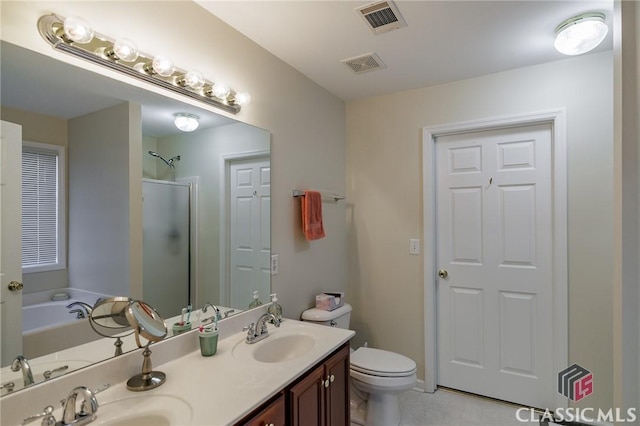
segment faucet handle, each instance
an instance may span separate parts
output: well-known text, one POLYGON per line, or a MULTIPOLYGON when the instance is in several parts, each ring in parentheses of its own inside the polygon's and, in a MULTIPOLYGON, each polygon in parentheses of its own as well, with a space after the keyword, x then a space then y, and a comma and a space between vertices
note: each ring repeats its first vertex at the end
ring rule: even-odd
POLYGON ((256 332, 255 323, 251 322, 248 326, 243 327, 242 331, 247 331, 247 340, 249 341, 255 338, 257 333, 256 332))
POLYGON ((53 415, 53 410, 54 410, 53 406, 46 406, 43 412, 36 414, 26 418, 22 421, 21 425, 25 425, 38 419, 42 419, 41 426, 54 426, 56 423, 55 417, 53 415))

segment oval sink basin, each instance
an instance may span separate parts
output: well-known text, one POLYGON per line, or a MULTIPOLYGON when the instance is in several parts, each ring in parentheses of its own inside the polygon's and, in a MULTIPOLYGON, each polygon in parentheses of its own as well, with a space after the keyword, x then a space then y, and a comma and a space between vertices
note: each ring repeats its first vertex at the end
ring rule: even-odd
POLYGON ((247 344, 244 339, 237 343, 232 351, 233 357, 243 360, 251 360, 266 363, 278 363, 293 360, 303 356, 312 350, 316 343, 316 339, 313 335, 297 330, 286 330, 276 329, 271 331, 268 337, 254 344, 247 344))
POLYGON ((253 353, 254 359, 260 362, 271 363, 283 362, 297 358, 307 353, 314 347, 315 343, 314 339, 308 335, 298 334, 291 334, 282 336, 271 336, 265 340, 255 345, 258 345, 253 353))
POLYGON ((96 420, 90 424, 109 426, 150 426, 187 425, 191 423, 193 414, 191 405, 183 399, 172 395, 137 395, 99 404, 96 420))

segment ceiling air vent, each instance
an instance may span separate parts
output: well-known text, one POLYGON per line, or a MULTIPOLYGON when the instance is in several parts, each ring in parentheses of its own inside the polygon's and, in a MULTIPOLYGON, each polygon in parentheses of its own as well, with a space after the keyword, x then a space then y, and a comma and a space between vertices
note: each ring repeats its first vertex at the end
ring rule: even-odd
POLYGON ((356 9, 358 13, 365 21, 374 34, 377 35, 384 33, 403 27, 407 26, 396 5, 391 1, 382 1, 363 6, 356 9))
POLYGON ((385 64, 383 63, 377 55, 373 53, 369 53, 361 56, 343 60, 341 62, 347 65, 353 72, 357 74, 361 74, 370 71, 386 68, 385 64))

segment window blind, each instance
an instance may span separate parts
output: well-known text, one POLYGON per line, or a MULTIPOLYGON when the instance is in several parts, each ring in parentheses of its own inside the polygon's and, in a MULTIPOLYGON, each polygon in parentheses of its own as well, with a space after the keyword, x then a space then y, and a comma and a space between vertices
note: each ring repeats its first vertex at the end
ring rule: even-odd
POLYGON ((23 268, 52 265, 58 265, 58 152, 49 152, 37 150, 23 150, 22 163, 22 264, 23 268))

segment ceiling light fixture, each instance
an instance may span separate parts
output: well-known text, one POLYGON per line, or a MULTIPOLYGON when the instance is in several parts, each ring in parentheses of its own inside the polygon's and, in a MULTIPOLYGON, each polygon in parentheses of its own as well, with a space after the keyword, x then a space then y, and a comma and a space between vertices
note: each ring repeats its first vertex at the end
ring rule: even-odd
POLYGON ((566 55, 579 55, 590 51, 599 45, 604 39, 608 32, 608 26, 604 21, 606 16, 602 13, 596 12, 589 12, 567 19, 556 28, 556 37, 554 45, 557 50, 566 55))
POLYGON ((248 93, 236 93, 227 84, 220 82, 215 83, 206 79, 200 71, 189 71, 176 67, 169 57, 163 55, 153 56, 140 52, 132 41, 127 39, 114 40, 101 34, 96 33, 85 20, 77 17, 64 18, 54 14, 41 16, 38 21, 38 29, 42 37, 50 43, 54 49, 122 73, 134 78, 197 100, 236 115, 251 99, 248 93))
POLYGON ((186 113, 176 113, 175 116, 174 123, 176 127, 180 130, 184 132, 190 132, 194 131, 198 128, 199 124, 199 117, 195 115, 186 113))

